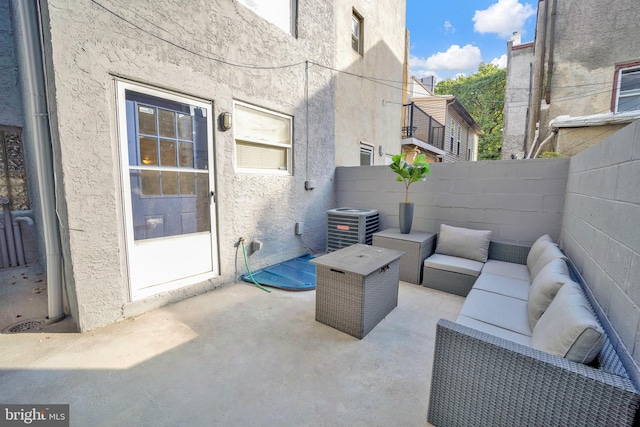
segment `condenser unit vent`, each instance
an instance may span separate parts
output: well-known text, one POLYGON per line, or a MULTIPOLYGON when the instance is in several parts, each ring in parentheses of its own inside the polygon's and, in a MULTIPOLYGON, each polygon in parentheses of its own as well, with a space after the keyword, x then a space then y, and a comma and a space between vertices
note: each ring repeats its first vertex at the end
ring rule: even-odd
POLYGON ((379 211, 371 209, 337 208, 327 211, 328 217, 327 240, 327 252, 330 252, 359 243, 372 245, 372 235, 379 230, 379 211))

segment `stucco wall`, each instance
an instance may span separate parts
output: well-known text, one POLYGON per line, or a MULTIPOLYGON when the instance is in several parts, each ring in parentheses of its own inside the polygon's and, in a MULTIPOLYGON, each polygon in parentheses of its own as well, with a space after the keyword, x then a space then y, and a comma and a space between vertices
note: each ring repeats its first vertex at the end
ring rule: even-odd
POLYGON ((335 72, 336 108, 335 132, 336 138, 336 164, 340 166, 356 166, 360 164, 359 149, 360 140, 374 145, 374 164, 384 164, 384 154, 380 155, 378 147, 382 146, 386 154, 400 154, 402 107, 403 91, 402 87, 405 40, 405 0, 383 0, 374 2, 363 0, 348 1, 339 0, 335 2, 335 68, 341 71, 335 72), (364 23, 364 52, 362 56, 353 50, 351 42, 351 28, 352 12, 354 8, 362 16, 364 23))
POLYGON ((67 284, 73 311, 81 330, 89 330, 134 314, 211 289, 236 279, 245 269, 235 246, 240 236, 263 241, 263 250, 250 256, 251 267, 256 269, 309 251, 294 233, 294 222, 305 222, 305 240, 315 249, 324 246, 324 212, 333 205, 334 85, 330 71, 314 66, 309 71, 309 131, 306 127, 305 63, 307 59, 332 66, 334 47, 333 34, 325 30, 333 21, 333 2, 298 1, 298 38, 292 37, 236 2, 217 0, 188 7, 176 0, 128 2, 50 0, 44 13, 47 27, 48 74, 53 95, 52 121, 58 185, 67 206, 60 206, 67 284), (282 176, 235 173, 233 132, 214 131, 220 276, 210 281, 136 302, 129 302, 127 262, 116 112, 115 76, 214 102, 214 119, 223 111, 232 111, 233 99, 250 102, 294 117, 293 175, 282 176), (234 67, 218 61, 267 67, 296 64, 282 69, 234 67), (316 179, 316 189, 304 190, 305 179, 316 179))
POLYGON ((12 26, 10 9, 8 1, 0 1, 0 87, 1 91, 0 102, 0 125, 23 127, 23 122, 22 109, 18 78, 16 56, 14 46, 14 32, 12 26))
POLYGON ((640 364, 640 198, 640 124, 636 122, 571 159, 561 241, 562 247, 573 260, 602 308, 608 316, 627 349, 632 353, 636 363, 640 364))
MULTIPOLYGON (((441 163, 430 165, 431 173, 425 182, 417 182, 411 185, 409 199, 415 203, 413 229, 438 233, 440 224, 492 230, 492 239, 530 244, 543 234, 548 234, 555 240, 559 239, 562 220, 564 200, 569 159, 537 159, 493 162, 475 162, 441 163)), ((396 175, 387 167, 336 168, 337 206, 379 209, 382 219, 381 228, 398 227, 398 203, 404 201, 405 193, 403 184, 395 181, 396 175)))
POLYGON ((533 58, 533 44, 529 43, 522 45, 513 45, 513 41, 509 41, 507 45, 507 53, 508 57, 506 77, 506 84, 503 126, 503 134, 501 154, 501 159, 510 159, 514 156, 519 159, 525 158, 524 144, 527 131, 527 114, 529 103, 531 77, 533 58))

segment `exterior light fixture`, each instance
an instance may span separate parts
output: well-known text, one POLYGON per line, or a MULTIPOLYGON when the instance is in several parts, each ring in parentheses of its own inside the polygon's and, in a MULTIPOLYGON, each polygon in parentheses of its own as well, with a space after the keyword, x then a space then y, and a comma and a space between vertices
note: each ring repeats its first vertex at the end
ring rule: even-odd
POLYGON ((225 131, 231 129, 232 125, 232 118, 230 112, 224 112, 219 115, 220 122, 220 127, 225 131))

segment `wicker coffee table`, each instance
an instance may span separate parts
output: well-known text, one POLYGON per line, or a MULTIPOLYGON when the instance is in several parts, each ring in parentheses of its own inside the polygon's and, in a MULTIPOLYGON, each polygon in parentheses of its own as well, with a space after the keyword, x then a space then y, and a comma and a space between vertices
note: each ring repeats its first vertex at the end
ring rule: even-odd
POLYGON ((399 259, 405 253, 401 251, 357 244, 314 259, 309 262, 316 264, 316 320, 355 337, 361 339, 365 336, 390 312, 397 306, 399 277, 399 259))

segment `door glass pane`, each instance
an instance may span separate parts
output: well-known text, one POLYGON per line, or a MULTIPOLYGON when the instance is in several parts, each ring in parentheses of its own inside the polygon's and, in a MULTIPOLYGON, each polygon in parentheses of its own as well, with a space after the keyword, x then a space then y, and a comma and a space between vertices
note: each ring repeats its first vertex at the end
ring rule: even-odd
POLYGON ((161 139, 160 142, 160 149, 161 165, 164 166, 173 166, 173 167, 177 166, 176 157, 176 144, 174 140, 169 140, 161 139))
POLYGON ((192 120, 191 116, 186 114, 178 113, 178 138, 184 140, 189 140, 189 141, 193 140, 193 133, 192 120))
POLYGON ((158 159, 157 142, 156 138, 140 137, 140 153, 141 163, 146 166, 154 165, 158 165, 158 159))
POLYGON ((184 142, 180 142, 180 167, 187 167, 191 168, 194 166, 193 149, 193 144, 184 142))
POLYGON ((176 138, 176 131, 175 112, 166 110, 160 108, 158 111, 159 120, 160 136, 165 137, 176 138))
POLYGON ((195 186, 195 179, 196 173, 180 172, 179 175, 180 190, 180 194, 185 195, 196 195, 195 186))
POLYGON ((156 135, 156 110, 155 108, 143 105, 138 105, 138 124, 140 133, 145 134, 152 135, 156 135))
POLYGON ((178 195, 178 172, 173 172, 165 171, 161 173, 162 193, 164 195, 178 195))
POLYGON ((142 186, 140 194, 146 196, 152 196, 160 194, 160 173, 156 171, 144 170, 140 171, 141 175, 142 186))

